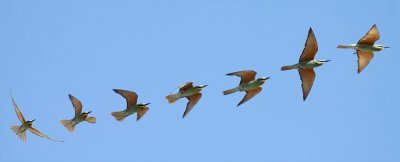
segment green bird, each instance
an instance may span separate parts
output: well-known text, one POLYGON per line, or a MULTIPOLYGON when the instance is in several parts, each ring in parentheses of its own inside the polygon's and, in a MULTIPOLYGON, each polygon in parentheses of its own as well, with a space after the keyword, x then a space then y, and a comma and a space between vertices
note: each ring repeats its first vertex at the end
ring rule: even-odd
POLYGON ((86 112, 82 112, 82 108, 83 108, 81 101, 80 101, 76 98, 70 94, 69 95, 69 99, 70 99, 75 110, 75 117, 69 120, 60 120, 60 122, 68 131, 72 133, 75 132, 75 126, 80 123, 84 121, 91 123, 96 123, 96 118, 94 117, 89 117, 89 115, 91 112, 92 111, 86 112))
POLYGON ((166 98, 167 99, 169 103, 173 103, 179 99, 182 98, 187 98, 189 101, 183 114, 183 118, 190 112, 200 99, 202 95, 201 91, 206 87, 209 85, 203 85, 193 86, 193 82, 188 82, 183 85, 179 87, 179 92, 175 94, 167 95, 166 98))
POLYGON ((32 127, 33 123, 36 119, 26 121, 24 117, 19 108, 14 100, 13 96, 11 95, 12 102, 17 116, 20 121, 23 124, 19 126, 12 126, 10 127, 13 132, 23 141, 25 142, 26 140, 26 130, 28 130, 32 132, 34 134, 40 137, 51 140, 59 142, 65 142, 51 138, 48 136, 42 133, 36 129, 32 127))
POLYGON ((305 101, 313 85, 314 81, 316 75, 313 69, 313 68, 318 67, 324 64, 325 63, 331 61, 329 60, 315 60, 314 58, 318 50, 318 47, 316 39, 313 31, 310 27, 308 34, 307 40, 306 41, 305 46, 299 60, 299 63, 292 65, 288 66, 284 66, 280 69, 283 71, 294 69, 298 69, 301 80, 302 81, 303 99, 305 101))
POLYGON ((343 45, 338 45, 337 48, 341 48, 348 49, 348 48, 356 50, 356 53, 358 57, 358 73, 360 73, 370 62, 374 56, 373 52, 377 51, 381 51, 386 48, 390 48, 391 47, 386 47, 382 45, 375 44, 375 43, 378 39, 379 41, 380 35, 377 27, 375 23, 362 39, 359 40, 357 44, 343 45))
POLYGON ((228 95, 237 92, 241 92, 245 90, 246 94, 243 99, 239 102, 237 106, 239 106, 252 98, 262 91, 261 85, 262 85, 271 77, 263 77, 255 79, 257 72, 256 72, 252 70, 245 70, 247 71, 242 71, 234 72, 226 74, 226 75, 231 76, 236 76, 241 77, 240 85, 236 87, 228 90, 224 91, 223 92, 224 95, 228 95))
POLYGON ((113 89, 114 91, 115 92, 119 94, 126 99, 127 105, 126 109, 122 111, 112 112, 112 116, 114 116, 117 121, 123 121, 126 117, 135 113, 137 113, 137 120, 138 122, 149 109, 147 106, 151 103, 138 103, 137 105, 138 95, 134 92, 125 90, 117 89, 113 89))

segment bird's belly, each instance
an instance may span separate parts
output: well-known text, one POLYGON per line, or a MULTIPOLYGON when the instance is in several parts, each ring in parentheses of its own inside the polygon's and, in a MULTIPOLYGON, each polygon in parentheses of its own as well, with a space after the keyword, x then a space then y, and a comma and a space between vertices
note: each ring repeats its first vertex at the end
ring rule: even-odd
POLYGON ((131 115, 138 111, 139 107, 137 106, 133 106, 135 107, 132 107, 126 110, 127 114, 127 115, 131 115))
POLYGON ((25 124, 24 124, 20 126, 19 131, 20 132, 24 132, 30 127, 25 124))
POLYGON ((79 123, 85 120, 81 117, 76 117, 71 120, 76 124, 80 124, 79 123))
POLYGON ((193 88, 194 89, 190 89, 186 90, 183 94, 183 97, 186 97, 191 96, 198 93, 199 91, 198 90, 193 88))
POLYGON ((373 51, 377 51, 375 50, 374 50, 373 46, 372 46, 368 44, 357 44, 356 48, 358 49, 356 50, 367 51, 372 52, 373 51))
POLYGON ((301 69, 311 69, 322 65, 318 64, 313 60, 312 61, 304 62, 305 63, 300 63, 301 67, 301 69))
POLYGON ((244 90, 245 91, 254 89, 260 86, 260 84, 256 82, 252 82, 254 83, 245 84, 242 88, 243 89, 242 92, 244 90))

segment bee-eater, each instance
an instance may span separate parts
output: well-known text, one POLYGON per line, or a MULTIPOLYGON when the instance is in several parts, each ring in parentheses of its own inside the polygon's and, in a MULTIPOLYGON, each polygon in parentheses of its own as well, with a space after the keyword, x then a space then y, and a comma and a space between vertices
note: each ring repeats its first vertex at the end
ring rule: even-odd
POLYGON ((135 113, 137 113, 137 120, 138 122, 149 109, 147 106, 151 103, 141 103, 137 104, 138 96, 135 92, 125 90, 117 89, 113 89, 114 91, 115 92, 119 94, 126 99, 127 105, 126 109, 122 111, 114 112, 111 113, 115 118, 118 121, 123 121, 126 117, 135 113))
POLYGON ((236 76, 241 77, 241 80, 239 86, 228 90, 224 91, 223 92, 224 95, 228 95, 237 92, 241 92, 245 90, 246 94, 243 99, 239 102, 237 106, 239 106, 252 98, 262 91, 261 85, 262 85, 271 77, 263 77, 255 79, 257 72, 256 72, 252 70, 245 70, 247 71, 242 71, 234 72, 226 74, 226 75, 231 76, 236 76))
POLYGON ((294 69, 298 69, 301 81, 302 81, 303 99, 305 101, 313 85, 314 81, 316 75, 313 69, 313 68, 318 67, 324 64, 325 63, 331 61, 329 60, 315 60, 314 58, 318 50, 317 42, 313 31, 310 27, 308 34, 307 40, 306 41, 305 46, 299 60, 299 63, 289 66, 284 66, 280 69, 283 71, 294 69))
POLYGON ((82 112, 82 106, 83 108, 81 101, 80 101, 76 98, 70 94, 69 95, 69 99, 70 99, 75 110, 75 117, 69 120, 60 120, 61 124, 71 133, 75 131, 75 126, 83 121, 86 121, 90 123, 96 123, 96 118, 94 117, 89 117, 89 115, 91 112, 92 111, 86 112, 82 112))
POLYGON ((188 82, 183 85, 179 87, 179 92, 175 94, 173 94, 166 96, 166 100, 167 99, 169 103, 173 103, 179 99, 184 97, 188 99, 189 101, 187 104, 185 111, 182 118, 184 118, 193 108, 200 99, 202 95, 201 91, 208 85, 203 85, 193 86, 193 82, 188 82))
POLYGON ((35 120, 30 120, 26 121, 13 98, 12 94, 11 96, 12 102, 17 116, 20 121, 23 124, 19 126, 12 126, 10 127, 11 129, 21 140, 26 141, 26 130, 28 130, 32 132, 34 134, 40 137, 51 140, 59 142, 65 142, 59 140, 53 139, 37 130, 38 129, 33 128, 32 125, 35 120))
POLYGON ((391 47, 386 47, 382 45, 375 44, 375 43, 378 39, 379 41, 380 35, 377 27, 375 23, 362 39, 359 40, 357 44, 343 45, 338 45, 337 48, 348 48, 356 50, 356 53, 358 57, 358 73, 359 73, 367 66, 374 56, 373 52, 376 51, 381 51, 386 48, 390 48, 391 47))

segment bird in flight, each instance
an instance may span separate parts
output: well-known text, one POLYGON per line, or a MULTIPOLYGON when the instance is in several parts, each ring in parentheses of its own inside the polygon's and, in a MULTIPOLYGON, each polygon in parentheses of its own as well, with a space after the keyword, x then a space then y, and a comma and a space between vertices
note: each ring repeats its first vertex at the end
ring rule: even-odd
POLYGON ((358 57, 358 73, 362 73, 361 72, 370 62, 374 56, 373 52, 377 51, 381 51, 386 48, 391 48, 381 45, 375 44, 376 41, 380 39, 380 35, 377 27, 375 23, 364 37, 359 40, 357 44, 343 45, 338 45, 337 48, 343 48, 347 49, 347 48, 356 50, 356 53, 358 57))
POLYGON ((313 31, 310 27, 308 34, 307 40, 306 41, 305 46, 301 55, 298 63, 293 65, 288 66, 284 66, 280 69, 283 71, 294 69, 298 69, 301 81, 302 81, 303 99, 305 101, 313 85, 314 81, 316 75, 313 69, 322 65, 327 62, 331 61, 329 60, 315 60, 314 58, 318 50, 318 47, 316 39, 313 31))
POLYGON ((202 95, 201 91, 206 87, 209 85, 203 85, 193 86, 193 82, 188 82, 179 87, 179 92, 175 94, 171 94, 167 96, 166 97, 169 103, 173 103, 179 99, 182 98, 187 98, 189 101, 183 114, 183 118, 190 112, 200 99, 202 95))
POLYGON ((71 133, 75 131, 75 126, 83 121, 86 121, 90 123, 96 123, 96 118, 94 117, 89 117, 89 115, 91 112, 92 111, 86 112, 82 112, 82 103, 76 98, 70 94, 69 95, 69 99, 70 99, 75 110, 75 117, 69 120, 60 120, 60 123, 71 133))
POLYGON ((16 103, 12 95, 11 93, 11 95, 12 103, 15 110, 16 114, 22 125, 18 126, 12 126, 10 127, 11 129, 21 140, 26 141, 26 130, 28 130, 32 132, 34 134, 40 137, 51 140, 59 142, 65 142, 51 138, 48 136, 42 133, 36 129, 32 127, 32 125, 35 120, 30 120, 26 121, 24 117, 16 103))
POLYGON ((252 70, 245 70, 247 71, 242 71, 234 72, 226 74, 226 75, 231 76, 236 76, 241 77, 240 85, 236 87, 228 90, 224 91, 223 92, 224 95, 228 95, 237 92, 241 92, 245 90, 246 94, 243 99, 239 102, 237 106, 239 106, 252 98, 262 91, 261 85, 262 85, 271 77, 263 77, 255 79, 257 72, 256 72, 252 70))
POLYGON ((137 103, 138 97, 138 95, 134 92, 125 90, 117 89, 113 89, 114 91, 115 92, 119 94, 126 99, 127 104, 126 109, 122 111, 112 112, 112 116, 114 116, 117 121, 123 121, 126 117, 135 113, 137 113, 137 120, 138 122, 149 109, 147 106, 151 103, 137 103))

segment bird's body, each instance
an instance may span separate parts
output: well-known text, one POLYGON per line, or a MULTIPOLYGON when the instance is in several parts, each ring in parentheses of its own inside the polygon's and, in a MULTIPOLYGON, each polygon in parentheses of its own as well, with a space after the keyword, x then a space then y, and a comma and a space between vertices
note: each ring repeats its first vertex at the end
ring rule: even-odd
POLYGON ((75 125, 80 123, 84 121, 87 121, 88 114, 87 113, 83 113, 81 114, 77 116, 76 116, 69 121, 71 121, 75 123, 75 125))
POLYGON ((301 80, 302 81, 303 99, 305 101, 313 85, 314 81, 316 75, 314 71, 314 68, 321 66, 325 63, 331 61, 329 60, 318 60, 314 59, 315 56, 318 50, 318 47, 316 39, 314 33, 310 27, 308 34, 308 36, 306 41, 305 46, 301 55, 298 63, 293 65, 288 66, 284 66, 280 69, 283 71, 294 69, 298 69, 301 80))
POLYGON ((266 80, 254 80, 250 82, 241 86, 238 87, 241 87, 241 91, 247 91, 252 90, 259 87, 264 84, 266 80))
POLYGON ((193 82, 188 82, 183 85, 179 87, 179 92, 174 94, 167 95, 166 98, 167 99, 169 103, 173 103, 180 99, 181 98, 186 98, 190 101, 187 104, 185 111, 183 114, 183 118, 190 112, 200 99, 202 95, 201 91, 208 85, 205 85, 193 86, 193 82))
POLYGON ((259 78, 255 79, 256 74, 257 74, 255 71, 251 70, 247 70, 243 71, 240 71, 226 74, 229 76, 237 76, 241 77, 241 81, 239 85, 237 87, 227 90, 226 89, 223 93, 224 95, 228 95, 237 92, 246 92, 246 94, 242 100, 241 100, 237 106, 239 106, 244 103, 246 102, 261 92, 262 88, 260 86, 264 84, 269 77, 268 78, 264 77, 259 78))
POLYGON ((36 129, 32 127, 33 123, 35 120, 36 119, 32 120, 26 121, 19 108, 11 95, 12 103, 18 118, 22 124, 19 126, 12 126, 10 127, 11 129, 21 140, 26 141, 26 131, 28 130, 34 134, 38 136, 43 138, 48 139, 59 142, 65 142, 51 138, 48 136, 42 133, 36 129))
POLYGON ((34 123, 32 121, 28 121, 24 123, 19 126, 11 126, 11 130, 21 139, 24 141, 26 141, 26 131, 29 130, 30 127, 32 127, 32 123, 34 123))
POLYGON ((360 73, 370 62, 374 56, 374 52, 382 51, 384 49, 390 47, 386 47, 382 45, 375 44, 376 41, 379 40, 380 36, 377 26, 374 24, 371 28, 365 35, 364 37, 359 40, 357 44, 343 45, 338 45, 337 48, 349 49, 353 49, 356 50, 356 53, 358 57, 358 73, 360 73))
POLYGON ((68 120, 60 120, 60 123, 71 133, 75 131, 75 126, 80 123, 84 121, 91 123, 96 123, 96 118, 94 117, 89 117, 89 115, 91 112, 92 111, 86 112, 82 112, 82 108, 83 108, 82 104, 78 99, 71 95, 69 95, 69 99, 70 99, 73 106, 75 110, 75 115, 72 119, 68 120))
POLYGON ((343 49, 347 48, 352 49, 359 51, 373 52, 377 52, 381 51, 386 48, 382 45, 372 44, 374 45, 369 44, 365 44, 361 43, 362 44, 358 44, 342 45, 338 45, 337 48, 345 48, 343 49))
POLYGON ((284 71, 286 70, 297 69, 312 69, 318 67, 322 65, 327 61, 325 60, 310 60, 312 61, 308 61, 300 62, 297 64, 282 67, 283 72, 284 71))
POLYGON ((196 94, 201 92, 203 89, 204 88, 193 87, 191 88, 189 88, 183 91, 181 91, 183 92, 179 94, 181 94, 181 98, 184 97, 188 97, 196 94))
POLYGON ((114 93, 115 92, 119 94, 126 99, 127 104, 126 109, 122 111, 112 112, 112 116, 114 116, 117 121, 123 121, 126 117, 131 115, 135 113, 137 113, 137 120, 141 120, 140 119, 149 109, 147 106, 151 103, 141 103, 137 104, 138 95, 134 92, 128 91, 126 90, 114 89, 114 93))

